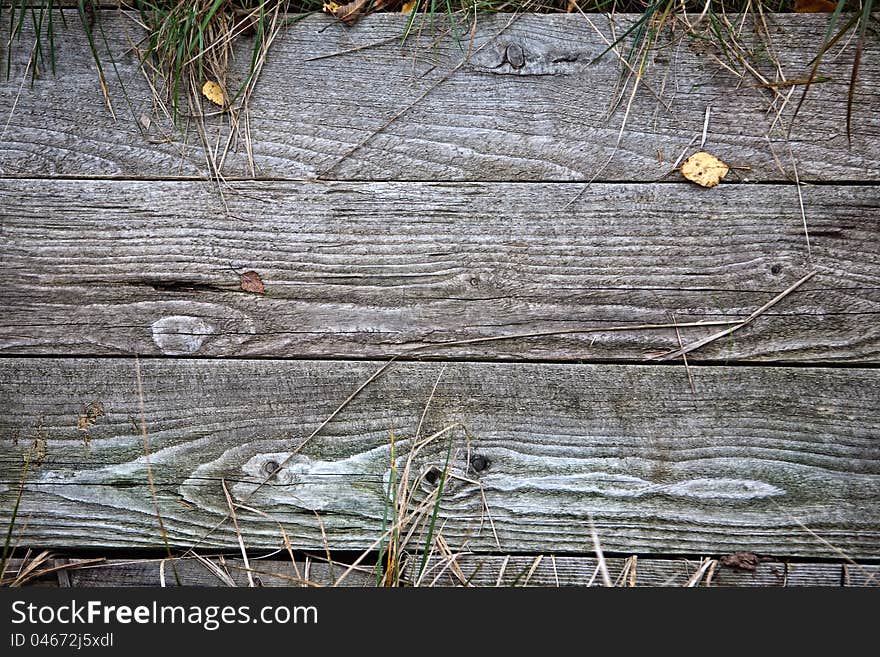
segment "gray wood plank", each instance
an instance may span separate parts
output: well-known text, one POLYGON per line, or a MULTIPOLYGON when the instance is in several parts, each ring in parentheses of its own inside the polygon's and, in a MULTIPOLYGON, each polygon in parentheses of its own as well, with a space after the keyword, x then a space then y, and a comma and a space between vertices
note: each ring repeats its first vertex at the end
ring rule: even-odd
MULTIPOLYGON (((877 362, 880 351, 880 250, 876 249, 878 196, 874 186, 816 186, 803 189, 812 238, 812 261, 808 262, 795 189, 770 186, 721 186, 709 196, 689 185, 592 185, 579 201, 566 209, 565 200, 579 189, 577 184, 241 183, 226 195, 229 213, 208 183, 0 180, 0 306, 0 351, 6 354, 122 354, 275 357, 382 357, 437 343, 548 331, 669 323, 673 313, 677 322, 742 320, 811 269, 819 274, 745 329, 690 354, 690 361, 877 362), (238 275, 245 270, 256 270, 265 284, 265 296, 243 292, 238 275)), ((642 359, 680 346, 674 329, 659 331, 585 333, 431 348, 418 355, 531 359, 642 359)), ((718 327, 681 328, 681 340, 689 342, 718 331, 718 327)))
MULTIPOLYGON (((510 15, 481 16, 470 60, 445 80, 463 59, 464 49, 443 25, 424 25, 404 47, 399 44, 408 17, 393 14, 370 16, 351 29, 317 14, 289 27, 271 53, 250 108, 250 119, 257 176, 281 178, 449 180, 590 180, 651 181, 670 175, 672 164, 702 131, 707 105, 713 108, 706 147, 736 167, 727 180, 786 181, 793 178, 792 162, 771 106, 775 95, 748 75, 740 81, 716 61, 724 56, 703 39, 686 35, 681 24, 651 56, 642 89, 630 105, 628 91, 613 113, 622 66, 612 54, 592 63, 605 48, 605 42, 581 15, 520 16, 508 27, 510 15), (524 66, 515 69, 504 59, 509 45, 523 51, 524 66), (617 148, 618 135, 629 105, 627 127, 617 148), (343 160, 345 154, 369 138, 362 148, 343 160)), ((5 123, 0 154, 0 174, 11 176, 201 176, 207 169, 192 123, 175 134, 168 123, 154 116, 147 130, 139 126, 140 117, 153 115, 152 93, 137 68, 132 46, 142 37, 132 20, 105 13, 108 49, 119 73, 107 68, 118 120, 114 121, 104 104, 88 45, 75 19, 58 38, 59 75, 48 74, 33 86, 20 83, 30 52, 26 46, 16 49, 13 81, 0 86, 0 105, 5 123)), ((801 180, 880 180, 880 118, 875 111, 880 87, 880 43, 869 38, 855 98, 853 142, 848 144, 844 120, 853 44, 841 55, 828 58, 821 74, 831 79, 813 87, 790 136, 801 180)), ((825 31, 827 16, 771 15, 772 45, 767 49, 747 19, 743 33, 754 66, 775 81, 770 52, 776 53, 787 80, 803 78, 825 31)), ((242 139, 227 160, 224 172, 231 176, 251 175, 242 139)), ((245 42, 229 82, 236 89, 250 60, 245 42)), ((209 119, 209 135, 222 141, 229 125, 224 116, 209 119)), ((590 19, 607 36, 612 32, 606 16, 590 19)), ((634 16, 617 16, 618 35, 634 16)), ((785 105, 783 125, 794 111, 794 100, 785 105)))
MULTIPOLYGON (((476 555, 464 553, 449 559, 429 558, 421 586, 450 586, 503 587, 526 586, 601 586, 596 559, 588 557, 539 555, 527 556, 476 555)), ((784 587, 815 586, 836 587, 842 585, 841 565, 832 563, 788 562, 770 560, 759 564, 755 571, 742 571, 717 564, 708 583, 701 577, 698 586, 739 586, 784 587)), ((28 587, 58 587, 158 586, 162 583, 161 559, 109 559, 101 563, 77 566, 78 559, 65 560, 67 580, 61 585, 57 572, 51 572, 27 582, 28 587)), ((608 558, 605 565, 615 586, 685 586, 692 579, 702 563, 699 559, 663 559, 642 557, 636 559, 608 558)), ((330 586, 347 571, 347 563, 339 562, 330 567, 318 559, 297 558, 295 568, 288 559, 252 560, 249 565, 252 575, 262 587, 285 587, 311 585, 330 586)), ((165 586, 175 586, 174 572, 183 586, 228 586, 232 581, 237 586, 247 586, 247 569, 240 558, 208 555, 205 559, 210 559, 224 575, 224 580, 195 557, 164 561, 165 586)), ((368 566, 362 566, 345 576, 339 584, 348 587, 375 587, 375 577, 368 566)), ((415 562, 403 584, 413 585, 419 564, 415 562)), ((7 572, 8 578, 19 569, 21 560, 13 560, 7 572)), ((848 584, 854 586, 878 586, 877 582, 860 581, 848 584)), ((876 566, 860 566, 866 572, 876 571, 876 566)), ((59 565, 49 562, 47 568, 59 565)))
POLYGON ((873 587, 880 586, 880 565, 874 564, 863 565, 847 563, 843 565, 843 585, 852 587, 871 586, 873 587))
MULTIPOLYGON (((226 479, 231 494, 269 517, 239 510, 239 522, 249 548, 279 548, 281 522, 295 549, 323 550, 322 524, 331 550, 363 550, 376 545, 390 502, 386 492, 392 460, 390 442, 394 433, 397 472, 402 472, 432 388, 437 387, 424 419, 421 436, 449 429, 416 453, 411 468, 412 508, 430 500, 448 457, 450 470, 438 514, 438 526, 452 549, 501 553, 591 553, 590 516, 608 554, 723 554, 740 551, 784 556, 877 558, 880 541, 880 451, 876 440, 880 430, 880 370, 856 368, 694 367, 695 395, 682 368, 671 366, 567 365, 463 363, 397 363, 369 385, 311 441, 303 442, 333 410, 376 371, 377 362, 143 359, 143 399, 157 499, 172 546, 238 549, 228 525, 204 538, 226 512, 220 481, 226 479), (276 472, 271 484, 257 487, 269 472, 276 472)), ((0 483, 0 526, 7 525, 26 450, 36 441, 36 455, 21 506, 21 546, 162 548, 147 477, 134 362, 130 359, 0 358, 0 483)))

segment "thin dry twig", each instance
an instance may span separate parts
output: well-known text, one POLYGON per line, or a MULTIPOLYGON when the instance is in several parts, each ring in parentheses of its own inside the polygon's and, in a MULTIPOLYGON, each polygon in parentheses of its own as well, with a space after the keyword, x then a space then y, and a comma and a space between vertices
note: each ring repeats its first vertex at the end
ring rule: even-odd
MULTIPOLYGON (((696 394, 694 382, 690 367, 687 359, 687 355, 683 350, 682 354, 683 363, 685 368, 692 394, 696 394)), ((681 334, 676 323, 675 332, 680 350, 684 349, 684 345, 682 341, 681 334)), ((676 322, 674 313, 671 313, 671 318, 674 324, 676 322)))
POLYGON ((595 554, 598 562, 597 567, 602 577, 603 583, 605 587, 613 587, 613 585, 607 566, 596 529, 593 522, 592 515, 588 515, 588 520, 595 554))
POLYGON ((334 563, 331 556, 330 548, 324 524, 317 510, 312 511, 316 517, 320 531, 327 561, 329 570, 329 575, 331 579, 335 579, 335 575, 333 565, 334 563))
POLYGON ((533 562, 530 567, 527 573, 524 581, 522 586, 524 587, 528 585, 532 577, 537 570, 541 563, 543 559, 543 555, 538 555, 533 562))
POLYGON ((780 511, 807 533, 824 545, 839 555, 848 563, 858 569, 866 578, 865 586, 874 581, 880 573, 871 573, 855 561, 845 552, 815 532, 798 519, 789 513, 775 502, 770 500, 776 507, 780 511))
POLYGON ((277 525, 282 538, 283 549, 286 551, 291 561, 292 566, 295 572, 297 577, 302 578, 301 574, 294 555, 291 542, 287 533, 282 524, 261 510, 242 504, 236 504, 237 507, 256 514, 264 518, 273 522, 277 525))
POLYGON ((364 44, 347 49, 321 55, 313 56, 302 61, 306 62, 310 62, 341 56, 384 45, 400 40, 399 35, 393 35, 393 36, 366 44, 364 44))
POLYGON ((510 559, 510 555, 505 555, 500 567, 496 582, 496 587, 500 587, 507 567, 509 563, 510 559))
POLYGON ((221 479, 221 486, 225 496, 238 543, 239 544, 243 562, 247 571, 248 586, 252 589, 256 586, 250 571, 250 566, 245 545, 240 529, 235 511, 235 506, 227 487, 225 479, 221 479))
POLYGON ((716 560, 709 558, 703 560, 698 568, 683 586, 690 588, 696 587, 710 568, 714 570, 714 565, 716 564, 716 560))
POLYGON ((51 554, 48 550, 44 550, 36 556, 32 558, 29 557, 29 550, 24 559, 14 580, 8 585, 11 587, 19 587, 24 583, 35 576, 35 572, 45 563, 49 561, 51 554))
POLYGON ((461 61, 407 105, 393 115, 381 125, 337 158, 334 163, 318 174, 317 179, 324 179, 344 162, 370 142, 375 137, 383 132, 440 86, 447 81, 469 62, 471 57, 493 42, 502 34, 518 19, 518 15, 514 14, 503 28, 496 34, 482 45, 473 50, 473 43, 477 24, 474 20, 467 51, 461 61))
POLYGON ((535 332, 515 333, 503 335, 430 343, 409 349, 396 355, 395 359, 411 354, 428 350, 434 348, 444 348, 509 340, 582 334, 661 330, 680 328, 724 326, 731 326, 740 324, 740 320, 722 320, 718 321, 709 321, 678 323, 623 325, 604 327, 577 328, 535 332))
MULTIPOLYGON (((40 578, 52 573, 68 571, 79 569, 88 566, 92 566, 107 561, 103 556, 99 558, 95 558, 59 564, 37 570, 32 567, 25 569, 20 569, 16 577, 8 586, 13 587, 20 586, 32 580, 40 578)), ((35 565, 41 565, 43 561, 35 565)))
POLYGON ((744 320, 729 328, 692 343, 687 346, 675 351, 652 358, 652 360, 670 360, 682 356, 730 334, 748 325, 769 309, 778 303, 819 272, 812 271, 800 279, 761 307, 750 315, 744 320))
MULTIPOLYGON (((143 442, 144 458, 149 488, 161 536, 169 558, 173 558, 169 540, 162 515, 160 510, 150 457, 150 446, 145 416, 145 404, 143 391, 142 374, 139 358, 136 354, 135 359, 139 413, 141 422, 140 427, 143 442)), ((175 579, 180 586, 180 582, 176 570, 174 570, 175 579)))
POLYGON ((209 559, 196 553, 193 553, 196 559, 212 574, 219 580, 227 586, 232 587, 236 587, 237 585, 233 578, 224 570, 218 565, 209 559))

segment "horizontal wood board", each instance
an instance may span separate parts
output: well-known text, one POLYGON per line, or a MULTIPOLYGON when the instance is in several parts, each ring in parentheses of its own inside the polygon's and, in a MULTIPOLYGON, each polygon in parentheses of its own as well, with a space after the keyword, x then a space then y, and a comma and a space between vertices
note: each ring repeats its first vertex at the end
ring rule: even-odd
MULTIPOLYGON (((609 553, 723 554, 742 550, 787 556, 877 558, 880 539, 879 371, 875 369, 692 367, 696 395, 682 367, 458 363, 397 363, 369 385, 312 440, 303 442, 333 410, 376 371, 378 362, 142 359, 143 399, 157 499, 172 546, 232 548, 238 544, 228 524, 208 535, 227 512, 220 480, 226 480, 232 496, 269 516, 238 511, 244 537, 252 548, 280 548, 282 523, 295 549, 323 549, 322 523, 330 549, 363 550, 377 545, 390 504, 387 494, 393 432, 398 472, 402 471, 423 413, 422 437, 448 428, 413 457, 410 479, 415 505, 429 497, 450 460, 437 526, 452 548, 507 553, 592 551, 589 517, 609 553), (256 485, 275 471, 271 485, 256 485)), ((0 436, 3 453, 0 469, 0 524, 6 527, 28 447, 37 447, 20 511, 23 545, 76 548, 162 548, 138 423, 140 415, 135 364, 132 359, 5 359, 0 360, 0 436)))
MULTIPOLYGON (((736 18, 746 55, 728 59, 701 27, 690 36, 681 21, 658 38, 639 91, 630 101, 630 87, 619 86, 625 69, 614 53, 593 61, 637 17, 619 14, 611 25, 605 15, 489 15, 480 17, 472 47, 450 32, 448 19, 418 23, 405 44, 401 44, 408 17, 394 14, 372 15, 351 28, 317 13, 288 26, 271 51, 248 114, 255 168, 251 167, 240 130, 222 170, 226 176, 294 178, 521 181, 596 180, 640 182, 679 178, 671 169, 680 155, 698 147, 708 107, 711 117, 705 147, 735 167, 727 181, 791 182, 796 170, 803 181, 877 181, 880 176, 880 117, 874 110, 880 100, 880 43, 868 38, 854 98, 852 142, 847 140, 845 115, 854 43, 826 58, 820 73, 825 81, 813 86, 785 141, 802 86, 761 87, 749 67, 774 83, 782 81, 773 62, 778 61, 786 81, 804 79, 826 29, 828 16, 768 15, 769 38, 756 32, 754 20, 736 18)), ((89 45, 75 12, 66 11, 67 27, 56 14, 56 74, 47 61, 37 63, 42 76, 32 85, 26 75, 34 37, 29 24, 13 51, 12 76, 0 89, 5 126, 0 141, 0 174, 7 176, 134 177, 205 176, 209 171, 194 124, 184 115, 177 130, 158 112, 147 81, 138 69, 135 50, 144 37, 133 16, 101 11, 103 36, 99 42, 116 119, 106 107, 89 45)), ((250 45, 245 38, 225 85, 234 93, 251 62, 250 45)), ((225 141, 230 121, 208 106, 208 135, 213 147, 225 141)))
POLYGON ((413 357, 641 361, 716 332, 720 327, 587 333, 493 340, 522 334, 707 321, 742 321, 809 271, 817 275, 744 329, 690 354, 691 362, 877 363, 880 350, 880 259, 876 186, 809 186, 802 191, 812 240, 809 258, 795 189, 769 186, 721 186, 708 192, 687 184, 651 185, 593 184, 572 204, 580 189, 578 184, 267 182, 238 183, 222 200, 209 182, 0 180, 0 306, 0 351, 5 354, 80 355, 171 355, 229 357, 379 357, 408 353, 413 357), (239 274, 255 270, 266 288, 262 296, 242 290, 239 274), (488 340, 446 347, 440 343, 463 340, 488 340))

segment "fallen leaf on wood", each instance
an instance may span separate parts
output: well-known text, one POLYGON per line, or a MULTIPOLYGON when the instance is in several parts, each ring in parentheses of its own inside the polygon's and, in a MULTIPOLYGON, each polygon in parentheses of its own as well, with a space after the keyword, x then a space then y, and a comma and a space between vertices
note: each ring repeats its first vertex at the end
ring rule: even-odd
POLYGON ((754 553, 750 552, 735 552, 735 553, 721 557, 720 561, 722 565, 740 570, 755 571, 758 565, 761 561, 760 557, 754 553))
POLYGON ((684 161, 681 167, 681 173, 687 179, 697 184, 708 188, 716 186, 725 177, 729 170, 729 166, 715 156, 703 151, 700 151, 692 155, 684 161))
POLYGON ((795 0, 794 11, 796 13, 832 13, 836 8, 837 3, 829 0, 795 0))
POLYGON ((240 274, 240 283, 241 287, 244 291, 256 294, 265 294, 265 287, 259 274, 256 271, 250 270, 240 274))
POLYGON ((346 4, 340 4, 331 0, 324 0, 323 5, 323 9, 324 13, 330 14, 345 24, 350 25, 357 21, 364 13, 364 8, 369 0, 354 0, 346 4))
POLYGON ((210 101, 216 105, 223 107, 225 103, 225 95, 221 87, 218 83, 209 80, 203 85, 202 94, 210 101))

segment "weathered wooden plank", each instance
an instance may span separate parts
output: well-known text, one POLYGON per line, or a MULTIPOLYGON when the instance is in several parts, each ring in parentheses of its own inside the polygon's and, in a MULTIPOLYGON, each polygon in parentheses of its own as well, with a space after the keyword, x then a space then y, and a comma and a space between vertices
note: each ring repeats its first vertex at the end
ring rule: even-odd
POLYGON ((880 586, 880 565, 874 564, 864 565, 847 563, 843 565, 843 585, 856 587, 863 586, 880 586))
MULTIPOLYGON (((738 551, 809 557, 877 558, 880 540, 879 370, 854 368, 692 367, 697 393, 693 395, 683 368, 668 366, 570 365, 460 363, 398 363, 373 382, 312 440, 302 443, 337 406, 376 370, 376 362, 153 359, 143 361, 143 397, 158 504, 172 545, 232 548, 238 544, 227 526, 204 538, 227 511, 220 480, 226 480, 231 494, 269 517, 238 511, 246 543, 253 548, 278 548, 282 523, 295 549, 324 549, 319 516, 331 550, 375 548, 391 503, 386 493, 392 460, 389 437, 396 436, 394 467, 402 473, 430 392, 437 385, 420 434, 449 429, 415 455, 411 468, 412 510, 423 501, 427 506, 409 522, 425 517, 448 457, 450 466, 437 524, 452 549, 503 552, 591 552, 590 515, 608 553, 721 554, 738 551), (274 471, 270 485, 256 485, 274 471)), ((130 359, 80 359, 0 358, 1 527, 8 523, 25 450, 35 441, 37 447, 21 509, 22 546, 161 548, 142 440, 136 424, 140 415, 134 362, 130 359)))
MULTIPOLYGON (((122 354, 274 357, 385 356, 436 343, 538 332, 662 323, 742 320, 809 270, 819 274, 744 330, 690 354, 691 361, 877 362, 880 351, 880 260, 876 187, 818 186, 803 189, 812 240, 812 261, 808 261, 795 189, 772 186, 721 186, 708 195, 691 185, 594 185, 570 208, 564 202, 580 189, 576 184, 241 183, 225 195, 228 213, 215 190, 207 183, 0 180, 0 305, 0 350, 8 354, 122 354), (257 270, 267 288, 264 297, 242 291, 238 276, 244 270, 257 270)), ((432 348, 420 355, 530 359, 640 359, 680 346, 674 330, 574 334, 432 348)), ((680 329, 686 343, 717 331, 718 327, 680 329)))
MULTIPOLYGON (((460 554, 451 559, 429 558, 420 586, 475 586, 479 587, 552 586, 599 586, 603 582, 595 558, 587 557, 540 555, 528 556, 507 556, 460 554)), ((183 586, 248 586, 247 569, 240 558, 208 556, 222 576, 195 558, 169 560, 151 559, 109 559, 102 563, 77 566, 77 559, 49 561, 44 568, 65 567, 66 581, 60 582, 57 570, 26 582, 27 586, 58 587, 156 586, 161 584, 163 561, 165 586, 176 585, 175 573, 183 586)), ((789 562, 771 560, 760 563, 754 571, 739 570, 716 563, 710 577, 699 577, 697 586, 739 586, 782 587, 815 586, 835 587, 843 585, 841 564, 830 563, 789 562)), ((331 567, 317 559, 297 558, 295 568, 289 560, 250 560, 250 571, 258 585, 267 587, 322 586, 331 585, 340 578, 343 586, 375 586, 376 580, 369 566, 360 566, 346 575, 347 563, 339 562, 331 567)), ((612 582, 617 586, 685 586, 694 579, 703 562, 699 559, 607 558, 606 563, 612 582)), ((403 582, 404 586, 415 584, 419 563, 416 559, 403 582)), ((22 560, 14 560, 7 570, 7 578, 13 577, 22 560)), ((860 586, 878 586, 877 582, 862 580, 847 585, 860 586)), ((876 566, 857 566, 866 573, 876 572, 876 566)))
MULTIPOLYGON (((270 55, 250 107, 249 121, 258 176, 282 178, 449 180, 592 180, 650 181, 668 176, 675 161, 702 132, 707 107, 713 108, 706 147, 736 167, 728 180, 780 181, 793 179, 792 161, 783 137, 800 91, 796 91, 774 127, 773 91, 759 87, 749 73, 740 81, 717 62, 725 57, 704 39, 687 35, 680 24, 651 55, 641 90, 630 104, 627 89, 618 103, 622 64, 611 54, 594 63, 612 32, 606 16, 591 17, 595 29, 579 14, 538 16, 481 15, 469 61, 457 69, 467 49, 449 33, 448 24, 424 25, 401 47, 407 16, 374 15, 349 28, 317 14, 289 27, 270 55), (509 63, 508 46, 515 52, 516 69, 509 63), (369 138, 369 142, 346 159, 346 154, 369 138), (628 109, 627 128, 617 140, 628 109)), ((109 50, 108 81, 119 119, 114 121, 105 107, 89 47, 75 18, 58 39, 58 76, 47 73, 33 87, 20 81, 30 57, 27 34, 14 54, 13 82, 0 86, 0 107, 5 108, 0 173, 9 176, 204 176, 206 162, 191 123, 174 138, 168 123, 154 116, 145 130, 140 117, 154 114, 150 89, 137 68, 133 46, 142 36, 132 20, 111 13, 103 15, 109 50)), ((868 39, 855 98, 853 144, 845 136, 846 99, 854 44, 847 41, 843 55, 826 57, 822 74, 831 80, 814 86, 791 132, 791 148, 802 180, 880 180, 880 118, 875 111, 880 87, 880 42, 868 39)), ((772 32, 769 46, 755 34, 749 18, 742 37, 750 51, 751 65, 775 81, 774 56, 789 80, 803 78, 825 32, 827 16, 768 16, 772 32)), ((251 175, 242 139, 226 160, 226 175, 251 175)), ((245 42, 228 85, 236 89, 250 60, 245 42)), ((209 137, 222 143, 228 121, 222 116, 209 119, 209 137)), ((615 34, 621 33, 633 16, 617 16, 615 34)), ((742 72, 744 65, 732 61, 728 66, 742 72)))

